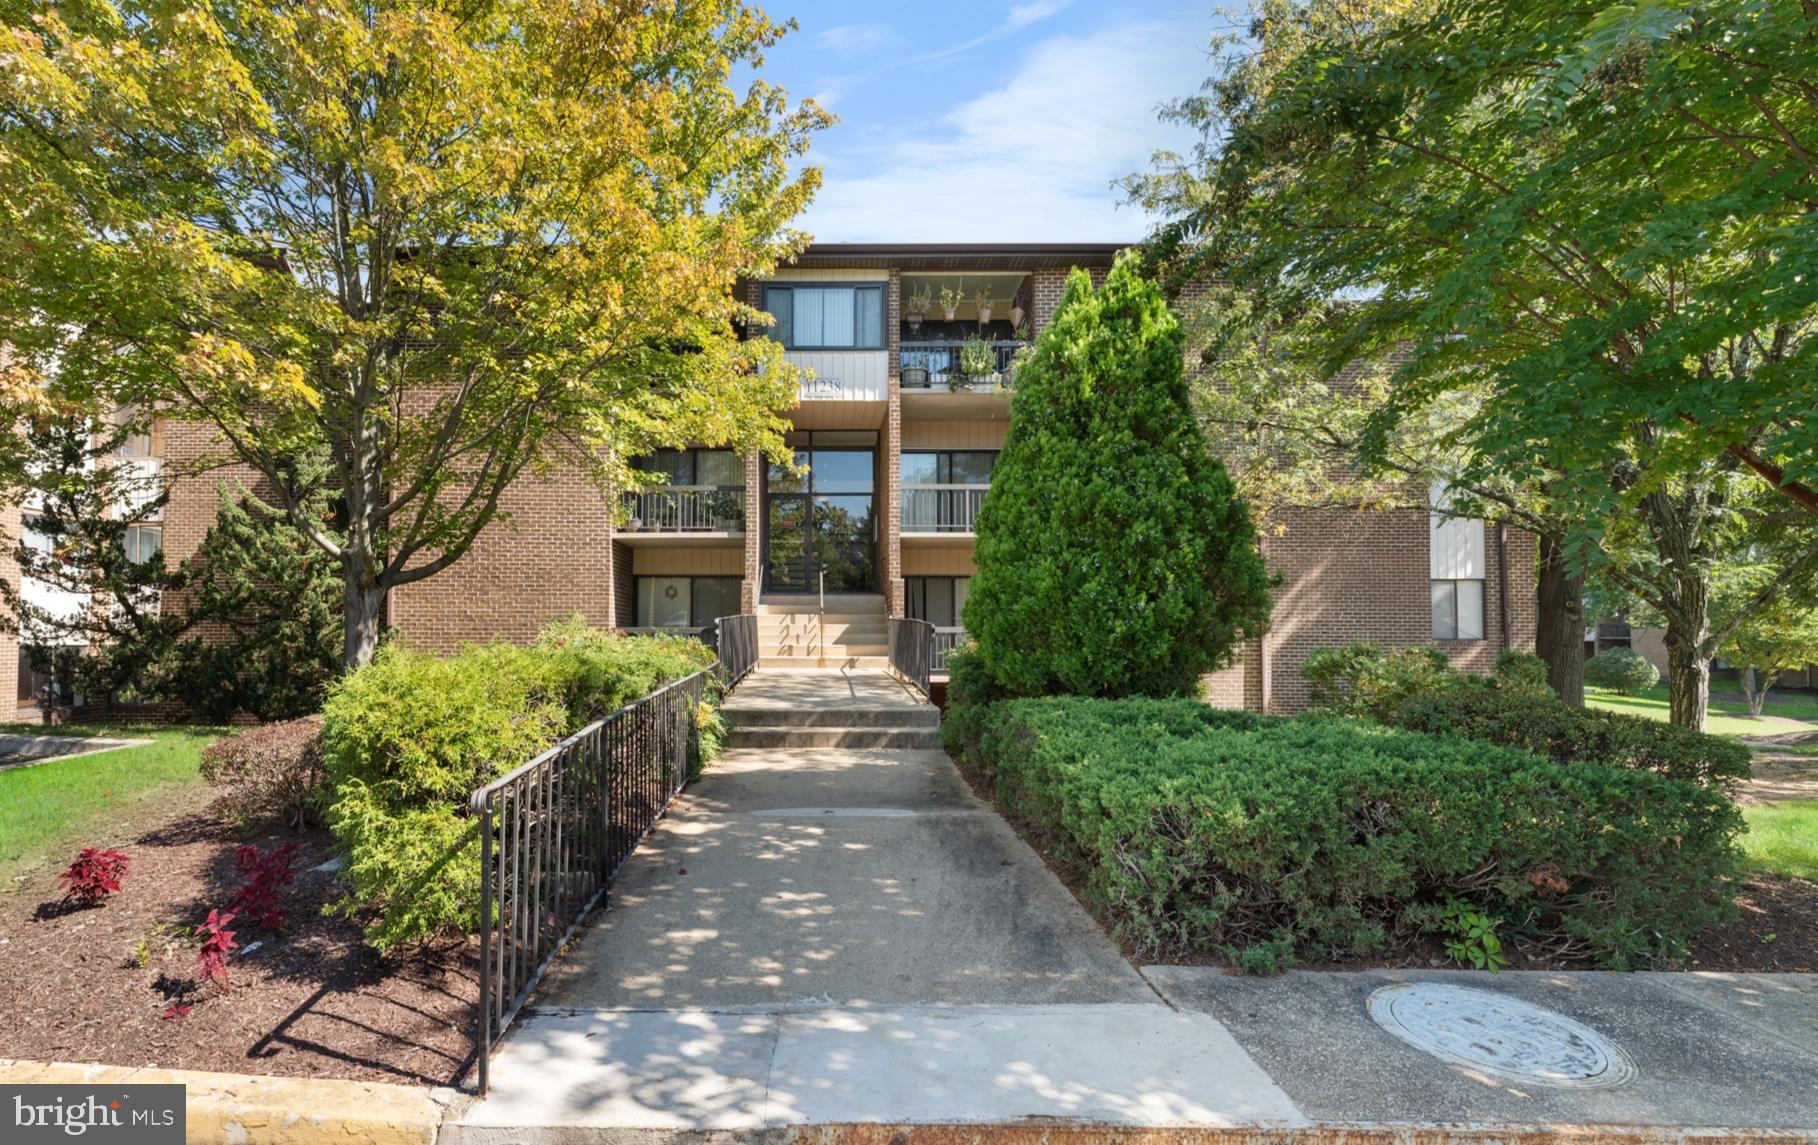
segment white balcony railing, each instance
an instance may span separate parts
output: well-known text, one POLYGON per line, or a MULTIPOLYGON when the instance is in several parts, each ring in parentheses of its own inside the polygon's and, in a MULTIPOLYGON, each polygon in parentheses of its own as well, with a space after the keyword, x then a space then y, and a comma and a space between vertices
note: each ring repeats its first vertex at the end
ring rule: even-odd
POLYGON ((625 520, 619 529, 629 533, 682 533, 705 532, 743 533, 745 525, 745 492, 743 487, 699 485, 695 486, 663 486, 621 494, 625 520))
POLYGON ((972 533, 976 531, 976 519, 990 485, 986 484, 943 484, 905 484, 902 488, 902 532, 907 533, 972 533))

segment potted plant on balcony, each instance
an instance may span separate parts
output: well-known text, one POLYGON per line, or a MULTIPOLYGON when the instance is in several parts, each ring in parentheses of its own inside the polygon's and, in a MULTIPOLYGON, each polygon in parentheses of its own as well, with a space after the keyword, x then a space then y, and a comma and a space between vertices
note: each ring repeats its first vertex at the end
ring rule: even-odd
POLYGON ((973 388, 974 383, 994 383, 996 379, 996 354, 991 344, 980 337, 969 337, 962 343, 958 356, 957 369, 949 373, 949 388, 955 390, 973 388))
POLYGON ((994 303, 989 285, 975 295, 975 300, 981 331, 991 320, 994 303))
POLYGON ((954 286, 943 286, 940 291, 939 300, 944 314, 945 320, 950 322, 955 320, 958 305, 964 298, 962 290, 954 286))
POLYGON ((923 284, 916 287, 905 302, 904 307, 907 324, 912 333, 918 331, 926 313, 932 305, 934 297, 932 286, 923 284))

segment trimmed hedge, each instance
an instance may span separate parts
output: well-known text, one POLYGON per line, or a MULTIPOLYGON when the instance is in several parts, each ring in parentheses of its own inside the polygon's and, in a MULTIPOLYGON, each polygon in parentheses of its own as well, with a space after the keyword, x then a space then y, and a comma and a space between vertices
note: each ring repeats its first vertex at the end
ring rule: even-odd
POLYGON ((1512 693, 1504 689, 1476 684, 1407 699, 1390 715, 1389 722, 1406 729, 1523 748, 1562 764, 1595 762, 1630 770, 1647 771, 1722 789, 1750 774, 1750 752, 1741 742, 1640 717, 1568 706, 1549 693, 1542 695, 1512 693))
MULTIPOLYGON (((690 638, 659 636, 628 637, 589 628, 578 618, 551 625, 529 648, 503 644, 471 645, 448 657, 395 645, 384 647, 371 663, 336 682, 324 707, 323 750, 333 788, 328 822, 347 852, 350 891, 335 908, 374 916, 366 929, 367 940, 380 950, 476 926, 479 898, 478 839, 466 802, 474 789, 516 768, 573 731, 649 692, 699 671, 714 661, 710 649, 690 638)), ((704 753, 719 742, 716 714, 702 713, 704 753)))
POLYGON ((1585 682, 1591 685, 1616 691, 1628 695, 1641 695, 1658 683, 1660 676, 1658 669, 1644 657, 1628 648, 1617 647, 1601 652, 1587 660, 1583 668, 1585 682))
POLYGON ((1666 962, 1681 956, 1691 935, 1728 912, 1741 817, 1717 789, 1658 774, 1587 763, 1566 767, 1524 751, 1317 715, 1286 719, 1215 710, 1194 701, 1062 699, 1003 700, 959 715, 949 726, 947 744, 981 770, 1009 814, 1037 826, 1085 876, 1084 894, 1110 921, 1119 937, 1152 958, 1220 948, 1248 969, 1270 969, 1289 960, 1370 956, 1428 934, 1445 934, 1446 907, 1464 903, 1497 921, 1503 940, 1620 969, 1666 962))

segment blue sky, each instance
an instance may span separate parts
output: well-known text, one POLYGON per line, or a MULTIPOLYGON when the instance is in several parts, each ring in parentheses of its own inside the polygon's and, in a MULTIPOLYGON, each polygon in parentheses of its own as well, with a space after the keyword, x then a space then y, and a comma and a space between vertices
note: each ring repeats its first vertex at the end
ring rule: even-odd
POLYGON ((1194 91, 1207 74, 1206 46, 1214 23, 1211 1, 1128 3, 1055 0, 988 2, 853 3, 834 0, 765 0, 764 9, 776 20, 793 16, 801 27, 770 54, 763 74, 798 97, 812 96, 842 121, 817 137, 808 160, 824 168, 825 184, 800 224, 822 241, 1129 241, 1143 236, 1148 220, 1120 200, 1112 181, 1143 166, 1156 148, 1185 149, 1191 136, 1155 118, 1162 101, 1194 91))

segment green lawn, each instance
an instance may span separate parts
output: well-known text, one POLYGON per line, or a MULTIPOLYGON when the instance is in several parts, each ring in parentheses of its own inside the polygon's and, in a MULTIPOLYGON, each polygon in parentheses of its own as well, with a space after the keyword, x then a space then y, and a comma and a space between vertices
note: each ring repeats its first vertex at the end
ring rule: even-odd
POLYGON ((153 739, 152 743, 80 758, 54 759, 36 765, 0 771, 0 886, 22 871, 48 859, 61 867, 82 846, 100 842, 120 842, 116 832, 123 820, 130 821, 134 810, 153 798, 172 797, 192 787, 198 808, 208 799, 207 787, 197 772, 201 748, 221 734, 221 729, 197 727, 137 727, 110 725, 75 725, 50 729, 37 725, 0 725, 0 732, 153 739), (98 836, 114 831, 105 841, 98 836))
POLYGON ((1743 808, 1749 829, 1741 841, 1750 866, 1766 872, 1818 880, 1818 800, 1743 808))
MULTIPOLYGON (((1799 730, 1771 720, 1757 720, 1748 716, 1746 703, 1740 700, 1713 700, 1710 705, 1706 729, 1715 735, 1756 736, 1799 730)), ((1586 706, 1666 721, 1670 710, 1664 681, 1640 696, 1628 696, 1591 687, 1586 688, 1586 706)), ((1764 714, 1814 722, 1814 730, 1818 730, 1818 695, 1808 692, 1770 693, 1764 714)))

